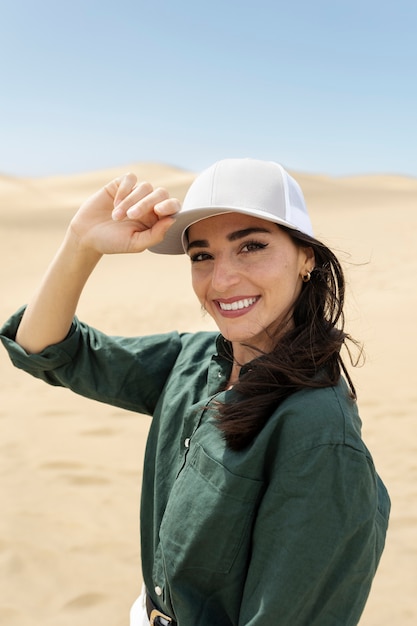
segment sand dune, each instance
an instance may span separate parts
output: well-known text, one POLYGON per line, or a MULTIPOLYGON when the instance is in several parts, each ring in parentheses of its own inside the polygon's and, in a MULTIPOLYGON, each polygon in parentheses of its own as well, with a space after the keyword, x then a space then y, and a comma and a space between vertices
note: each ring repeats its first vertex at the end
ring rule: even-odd
MULTIPOLYGON (((0 495, 2 506, 0 521, 0 624, 10 626, 92 626, 126 626, 129 606, 140 586, 138 515, 141 467, 149 419, 79 398, 64 390, 51 388, 13 369, 3 350, 0 354, 0 495)), ((339 251, 348 276, 348 324, 352 334, 366 343, 367 363, 353 372, 359 396, 365 438, 392 496, 393 506, 388 543, 361 626, 410 626, 417 623, 417 441, 415 369, 416 334, 415 328, 417 257, 417 180, 399 176, 337 178, 294 172, 306 195, 317 236, 339 251)), ((0 277, 2 288, 0 315, 2 320, 29 298, 62 237, 68 220, 81 201, 110 179, 130 170, 181 198, 195 174, 164 165, 140 163, 98 172, 42 179, 23 179, 0 176, 0 277)), ((91 280, 80 304, 80 316, 109 333, 130 334, 211 328, 211 322, 201 314, 189 285, 187 258, 145 254, 135 257, 106 257, 91 280)))

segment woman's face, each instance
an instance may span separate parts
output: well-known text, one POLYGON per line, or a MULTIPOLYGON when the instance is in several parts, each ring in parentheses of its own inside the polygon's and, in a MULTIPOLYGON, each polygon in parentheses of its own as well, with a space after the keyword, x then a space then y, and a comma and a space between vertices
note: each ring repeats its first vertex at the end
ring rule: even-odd
POLYGON ((274 223, 254 217, 236 213, 228 213, 204 219, 188 228, 188 251, 192 264, 192 282, 194 290, 201 303, 214 320, 223 336, 233 343, 235 359, 243 363, 252 359, 254 353, 240 344, 248 344, 266 352, 272 349, 271 333, 282 324, 291 324, 293 307, 302 287, 302 276, 314 267, 314 254, 311 248, 301 248, 295 245, 291 237, 274 223))

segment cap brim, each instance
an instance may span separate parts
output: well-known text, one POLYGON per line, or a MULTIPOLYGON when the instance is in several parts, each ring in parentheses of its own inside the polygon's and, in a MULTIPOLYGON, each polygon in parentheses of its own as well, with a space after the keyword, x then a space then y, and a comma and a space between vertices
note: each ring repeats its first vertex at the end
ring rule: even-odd
POLYGON ((297 230, 296 226, 284 220, 281 220, 267 212, 261 210, 247 209, 240 207, 227 207, 203 207, 185 211, 177 214, 174 222, 165 235, 163 241, 148 249, 152 252, 159 254, 167 254, 176 255, 186 253, 183 242, 183 234, 192 224, 217 215, 229 213, 236 213, 250 215, 257 218, 262 219, 297 230))

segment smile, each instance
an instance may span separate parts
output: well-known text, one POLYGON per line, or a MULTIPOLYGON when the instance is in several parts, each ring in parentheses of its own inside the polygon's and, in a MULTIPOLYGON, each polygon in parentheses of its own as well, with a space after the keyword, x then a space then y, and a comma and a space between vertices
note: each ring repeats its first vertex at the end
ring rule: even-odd
POLYGON ((253 297, 251 298, 247 298, 226 303, 227 302, 222 302, 218 301, 219 306, 222 311, 233 311, 242 310, 250 307, 256 302, 258 298, 253 297))

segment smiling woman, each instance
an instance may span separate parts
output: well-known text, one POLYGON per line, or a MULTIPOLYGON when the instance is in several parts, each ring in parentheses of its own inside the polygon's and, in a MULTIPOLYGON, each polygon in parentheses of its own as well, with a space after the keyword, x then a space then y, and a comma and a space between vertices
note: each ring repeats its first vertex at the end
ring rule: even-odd
POLYGON ((1 338, 15 365, 53 385, 62 385, 90 398, 153 416, 144 463, 141 514, 143 592, 131 609, 131 626, 262 626, 267 623, 282 626, 356 626, 364 608, 384 545, 390 506, 389 497, 363 440, 354 390, 339 353, 349 337, 343 329, 344 275, 336 256, 315 238, 300 187, 279 164, 248 159, 228 159, 215 164, 198 176, 190 188, 182 206, 163 189, 156 189, 130 175, 112 181, 81 205, 33 301, 4 324, 1 338), (191 261, 192 284, 197 297, 217 324, 219 332, 177 333, 130 338, 108 336, 73 317, 86 281, 103 254, 145 251, 167 254, 187 253, 191 261))

